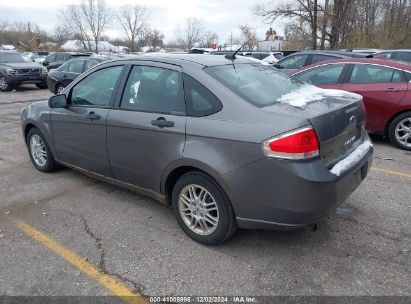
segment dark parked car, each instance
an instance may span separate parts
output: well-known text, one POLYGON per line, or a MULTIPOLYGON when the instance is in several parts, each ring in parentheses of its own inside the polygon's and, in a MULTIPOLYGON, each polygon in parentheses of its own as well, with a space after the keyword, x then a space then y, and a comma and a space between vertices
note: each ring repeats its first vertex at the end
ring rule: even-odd
POLYGON ((47 73, 47 69, 43 68, 40 64, 33 62, 26 62, 26 61, 21 54, 15 51, 0 51, 0 91, 6 92, 11 91, 16 88, 22 84, 34 84, 38 87, 42 89, 47 87, 46 81, 47 73))
POLYGON ((289 78, 270 67, 251 63, 246 58, 228 59, 223 56, 186 54, 178 55, 148 56, 104 62, 82 74, 67 87, 63 94, 54 96, 47 101, 34 103, 24 108, 21 115, 23 133, 33 165, 40 171, 49 172, 63 165, 95 177, 139 191, 171 206, 179 224, 191 238, 206 244, 213 244, 225 241, 238 228, 291 229, 312 225, 346 200, 365 178, 372 161, 373 147, 364 129, 365 111, 361 96, 343 91, 326 91, 289 78), (315 95, 309 94, 315 88, 315 95))
POLYGON ((76 57, 87 57, 91 55, 90 53, 85 53, 65 52, 55 52, 50 54, 49 54, 42 63, 48 70, 57 68, 63 64, 65 62, 76 57))
POLYGON ((47 82, 48 89, 53 93, 58 94, 62 92, 68 84, 69 84, 81 74, 92 67, 98 64, 111 58, 107 57, 81 57, 69 60, 62 65, 56 69, 50 70, 48 75, 47 82))
POLYGON ((348 52, 340 51, 304 51, 292 54, 280 60, 275 64, 273 66, 279 69, 284 73, 288 74, 306 66, 323 61, 339 59, 350 58, 363 58, 367 55, 348 52))
POLYGON ((373 55, 374 58, 382 59, 386 59, 402 61, 411 63, 411 49, 402 49, 398 50, 388 50, 375 53, 373 55))
POLYGON ((411 64, 392 61, 373 59, 347 59, 327 62, 323 62, 307 67, 292 74, 299 79, 326 89, 338 89, 356 93, 363 96, 367 114, 366 130, 387 135, 394 144, 403 149, 411 150, 411 64))

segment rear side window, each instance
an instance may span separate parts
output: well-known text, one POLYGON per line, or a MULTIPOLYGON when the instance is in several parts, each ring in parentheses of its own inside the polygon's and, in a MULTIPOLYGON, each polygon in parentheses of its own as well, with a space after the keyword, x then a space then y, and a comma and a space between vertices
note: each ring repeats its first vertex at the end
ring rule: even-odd
POLYGON ((312 64, 320 62, 329 60, 333 60, 338 59, 338 58, 334 56, 322 55, 316 54, 312 56, 311 63, 312 64))
POLYGON ((69 65, 68 72, 73 73, 81 74, 83 70, 84 61, 82 60, 72 60, 69 65))
POLYGON ((337 84, 345 65, 343 64, 328 64, 330 65, 325 65, 312 68, 304 71, 294 76, 297 78, 314 85, 328 85, 337 84))
POLYGON ((352 83, 381 83, 400 82, 404 82, 402 72, 398 70, 390 68, 374 65, 360 64, 356 64, 352 72, 349 82, 352 83))
POLYGON ((410 82, 411 80, 411 72, 408 72, 404 71, 405 77, 407 82, 410 82))
POLYGON ((254 58, 261 60, 262 60, 270 55, 267 53, 258 53, 250 55, 254 58))
POLYGON ((279 63, 283 68, 288 69, 298 69, 304 66, 305 63, 307 58, 307 55, 295 55, 290 57, 282 59, 279 63))
POLYGON ((124 109, 148 112, 162 113, 178 115, 185 114, 185 105, 183 96, 182 85, 179 73, 174 70, 157 67, 147 66, 134 66, 131 71, 124 90, 120 107, 124 109))
POLYGON ((183 78, 184 80, 184 85, 185 97, 187 105, 187 115, 192 116, 198 117, 207 116, 219 112, 223 107, 221 103, 207 88, 197 81, 188 75, 184 74, 183 78))
POLYGON ((398 60, 402 61, 411 62, 411 52, 396 52, 394 53, 392 58, 398 60))

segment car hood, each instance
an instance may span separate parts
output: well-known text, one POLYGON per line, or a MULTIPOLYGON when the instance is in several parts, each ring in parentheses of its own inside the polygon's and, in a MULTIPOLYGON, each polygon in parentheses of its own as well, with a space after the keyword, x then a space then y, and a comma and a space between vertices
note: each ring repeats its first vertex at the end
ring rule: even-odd
POLYGON ((31 68, 42 68, 42 65, 39 64, 34 62, 27 62, 21 63, 18 62, 14 63, 0 63, 0 66, 7 68, 21 69, 24 68, 24 69, 31 68))

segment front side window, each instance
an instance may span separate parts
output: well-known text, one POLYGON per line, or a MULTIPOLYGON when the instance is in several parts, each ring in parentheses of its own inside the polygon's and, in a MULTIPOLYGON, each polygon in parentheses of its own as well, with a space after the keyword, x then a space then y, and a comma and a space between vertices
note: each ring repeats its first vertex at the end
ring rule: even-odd
POLYGON ((317 55, 313 55, 311 60, 311 64, 312 64, 324 61, 330 60, 334 60, 338 59, 337 57, 333 56, 324 55, 316 54, 317 55))
POLYGON ((218 112, 222 109, 222 105, 220 101, 204 86, 200 83, 191 77, 184 73, 184 85, 185 97, 187 104, 187 114, 190 116, 194 116, 198 117, 207 116, 218 112))
POLYGON ((284 95, 293 91, 305 84, 297 79, 287 77, 285 74, 278 71, 270 66, 264 66, 260 64, 231 64, 229 65, 217 66, 205 68, 205 71, 233 92, 248 102, 258 107, 264 107, 273 105, 279 103, 279 99, 284 95))
POLYGON ((84 60, 71 60, 69 64, 68 72, 73 73, 81 74, 83 70, 84 60))
POLYGON ((63 72, 67 72, 70 64, 71 63, 67 62, 65 63, 55 70, 57 70, 63 72))
POLYGON ((295 55, 290 57, 282 59, 279 63, 283 68, 288 69, 298 69, 304 66, 305 62, 307 58, 307 55, 295 55))
POLYGON ((179 72, 172 70, 163 68, 147 66, 134 66, 131 71, 124 90, 120 107, 126 109, 147 112, 151 112, 173 114, 185 114, 185 106, 182 89, 182 85, 179 72))
POLYGON ((115 86, 121 73, 123 66, 113 66, 96 71, 80 81, 72 90, 70 99, 73 106, 87 106, 106 107, 110 105, 115 86))
POLYGON ((84 66, 84 71, 85 71, 98 64, 99 63, 93 60, 86 60, 85 67, 84 66))
POLYGON ((402 72, 398 70, 386 67, 379 66, 375 65, 361 64, 356 64, 352 72, 349 82, 352 83, 383 83, 398 82, 402 82, 402 72))
POLYGON ((344 68, 344 64, 331 64, 329 65, 325 65, 312 68, 308 70, 303 71, 294 76, 295 77, 301 80, 309 83, 315 85, 328 85, 337 84, 341 74, 344 68))

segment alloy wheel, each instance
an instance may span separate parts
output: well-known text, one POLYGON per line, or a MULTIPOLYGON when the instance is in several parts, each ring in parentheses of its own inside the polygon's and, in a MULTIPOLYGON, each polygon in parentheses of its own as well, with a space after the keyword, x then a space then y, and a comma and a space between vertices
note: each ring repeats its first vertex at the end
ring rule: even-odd
POLYGON ((30 152, 34 161, 39 167, 43 167, 46 164, 47 160, 47 153, 46 148, 44 142, 40 136, 36 134, 34 134, 30 139, 30 152))
POLYGON ((196 184, 189 184, 182 189, 179 195, 178 202, 178 206, 180 214, 185 224, 194 232, 201 235, 209 235, 215 231, 219 223, 219 215, 217 202, 208 190, 201 186, 196 184))
POLYGON ((402 120, 396 125, 395 130, 395 137, 397 141, 406 147, 411 147, 411 117, 409 117, 402 120))
POLYGON ((4 77, 0 77, 0 89, 4 90, 7 89, 8 85, 4 77))
POLYGON ((57 89, 57 94, 60 94, 64 91, 65 87, 61 86, 60 85, 57 89))

